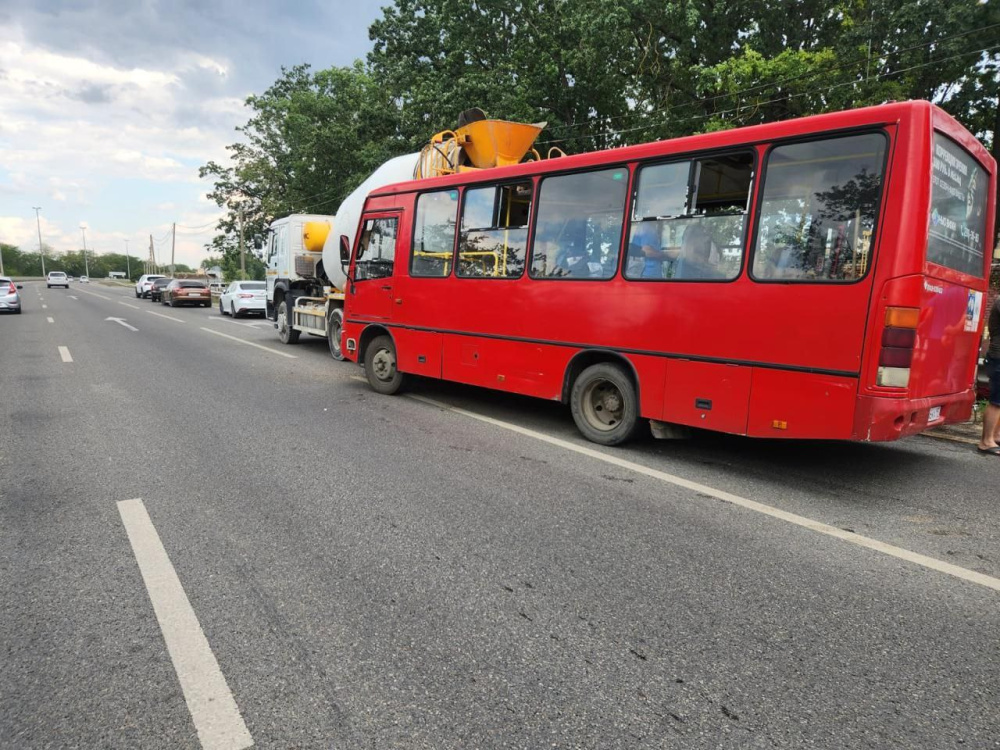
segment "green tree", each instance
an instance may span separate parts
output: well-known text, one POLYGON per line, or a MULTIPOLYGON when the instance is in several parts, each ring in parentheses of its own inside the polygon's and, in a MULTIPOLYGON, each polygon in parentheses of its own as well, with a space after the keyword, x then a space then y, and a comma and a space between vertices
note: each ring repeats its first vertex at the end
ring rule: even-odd
POLYGON ((208 248, 228 260, 234 256, 239 267, 238 228, 242 212, 243 232, 248 249, 260 250, 265 244, 267 226, 272 220, 293 213, 333 213, 344 197, 377 166, 402 151, 405 145, 397 135, 394 105, 387 93, 377 85, 360 62, 351 67, 312 72, 306 64, 283 70, 280 78, 263 94, 249 97, 245 103, 252 114, 247 123, 237 129, 245 139, 228 147, 233 165, 227 168, 211 161, 200 169, 200 176, 214 179, 214 187, 207 196, 228 212, 218 227, 220 231, 208 248))

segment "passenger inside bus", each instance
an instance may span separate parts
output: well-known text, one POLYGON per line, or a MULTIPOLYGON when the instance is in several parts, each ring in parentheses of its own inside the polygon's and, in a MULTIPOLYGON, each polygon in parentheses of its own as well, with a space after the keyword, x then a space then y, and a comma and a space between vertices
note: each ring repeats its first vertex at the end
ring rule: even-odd
POLYGON ((653 220, 644 220, 637 222, 633 222, 628 254, 628 263, 626 274, 627 278, 658 279, 664 278, 664 263, 672 263, 678 257, 675 249, 663 248, 661 222, 653 220))
POLYGON ((716 279, 725 278, 725 274, 713 257, 718 255, 711 236, 707 230, 698 223, 691 223, 686 228, 683 235, 681 248, 679 256, 674 266, 672 278, 689 280, 702 279, 716 279))

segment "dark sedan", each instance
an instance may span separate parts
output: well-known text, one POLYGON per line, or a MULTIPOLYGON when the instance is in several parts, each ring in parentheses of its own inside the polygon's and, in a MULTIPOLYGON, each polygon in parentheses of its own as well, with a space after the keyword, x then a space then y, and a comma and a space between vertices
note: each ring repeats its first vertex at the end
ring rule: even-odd
POLYGON ((173 279, 166 277, 162 277, 154 280, 149 290, 149 297, 152 302, 160 302, 161 300, 163 290, 173 279))
POLYGON ((171 281, 161 290, 161 302, 172 307, 183 304, 200 305, 206 307, 211 307, 211 294, 208 286, 203 282, 192 280, 182 280, 176 279, 171 281))

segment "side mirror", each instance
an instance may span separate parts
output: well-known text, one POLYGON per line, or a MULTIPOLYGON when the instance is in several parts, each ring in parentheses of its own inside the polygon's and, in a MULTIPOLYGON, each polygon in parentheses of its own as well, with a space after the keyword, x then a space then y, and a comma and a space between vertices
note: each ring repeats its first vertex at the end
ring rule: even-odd
POLYGON ((16 287, 16 289, 23 289, 23 284, 17 284, 16 287))
POLYGON ((340 235, 340 260, 342 265, 348 265, 350 261, 350 248, 348 238, 346 235, 340 235))

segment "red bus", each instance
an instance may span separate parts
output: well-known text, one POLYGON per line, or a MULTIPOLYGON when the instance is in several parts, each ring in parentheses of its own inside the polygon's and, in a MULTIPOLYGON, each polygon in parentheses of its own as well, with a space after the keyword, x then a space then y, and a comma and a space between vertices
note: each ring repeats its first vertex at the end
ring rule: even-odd
POLYGON ((997 165, 981 144, 951 116, 928 102, 912 101, 403 183, 375 190, 366 201, 350 260, 342 343, 349 358, 362 364, 373 389, 393 394, 410 374, 568 402, 577 427, 590 441, 613 446, 630 438, 643 418, 657 427, 683 425, 754 437, 886 441, 969 418, 992 244, 997 165))

